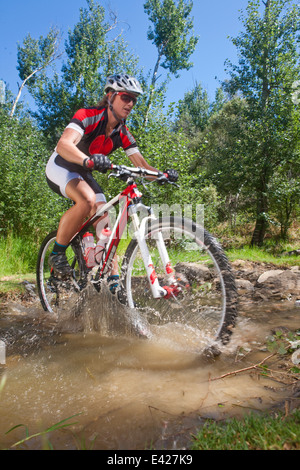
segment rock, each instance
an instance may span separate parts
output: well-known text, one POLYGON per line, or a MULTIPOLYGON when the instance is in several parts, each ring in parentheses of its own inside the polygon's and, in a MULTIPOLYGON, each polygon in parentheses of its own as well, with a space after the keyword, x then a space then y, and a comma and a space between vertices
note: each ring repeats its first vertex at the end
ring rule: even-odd
POLYGON ((266 272, 265 272, 261 275, 260 276, 257 281, 258 283, 262 283, 266 282, 269 278, 273 277, 277 277, 278 276, 285 271, 281 270, 271 270, 266 272))
POLYGON ((288 252, 283 253, 284 256, 300 256, 300 249, 295 249, 297 250, 293 250, 288 252))
POLYGON ((263 289, 265 295, 266 291, 269 297, 280 299, 286 299, 292 296, 300 297, 300 272, 287 269, 288 270, 271 270, 264 273, 258 278, 256 286, 260 289, 263 289))
MULTIPOLYGON (((255 301, 268 301, 272 300, 276 301, 289 300, 295 300, 300 299, 300 266, 295 266, 288 268, 276 269, 273 265, 263 264, 241 260, 236 260, 231 263, 236 281, 236 285, 239 297, 244 301, 248 300, 255 301)), ((176 271, 181 273, 191 282, 195 279, 201 279, 205 281, 211 280, 211 274, 209 268, 205 265, 200 265, 196 263, 178 263, 175 267, 176 271)))
POLYGON ((243 294, 251 292, 255 291, 254 290, 254 286, 250 281, 243 279, 236 279, 236 286, 239 294, 243 294))
POLYGON ((25 280, 26 281, 21 282, 20 285, 23 285, 28 294, 32 297, 36 297, 37 296, 35 290, 35 285, 25 280))
POLYGON ((253 269, 254 264, 252 262, 245 260, 241 260, 240 259, 233 261, 231 264, 233 268, 241 269, 245 270, 249 270, 253 269))
POLYGON ((291 266, 291 271, 296 272, 300 271, 300 266, 291 266))
POLYGON ((297 350, 293 353, 291 357, 292 363, 296 365, 300 364, 300 349, 297 350))
POLYGON ((204 265, 200 265, 196 263, 187 263, 181 262, 176 264, 175 269, 176 272, 182 273, 187 277, 189 281, 196 279, 208 280, 212 278, 210 271, 208 267, 204 265))

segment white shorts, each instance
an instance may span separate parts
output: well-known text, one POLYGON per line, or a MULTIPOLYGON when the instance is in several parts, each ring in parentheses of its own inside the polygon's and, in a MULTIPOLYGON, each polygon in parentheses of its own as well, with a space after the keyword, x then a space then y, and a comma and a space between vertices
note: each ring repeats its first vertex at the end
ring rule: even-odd
POLYGON ((52 190, 63 197, 67 198, 66 189, 67 184, 73 179, 78 179, 86 181, 88 185, 92 188, 96 195, 96 202, 106 202, 105 196, 101 187, 93 177, 91 172, 76 164, 67 161, 55 152, 51 156, 46 167, 46 176, 48 184, 52 190))

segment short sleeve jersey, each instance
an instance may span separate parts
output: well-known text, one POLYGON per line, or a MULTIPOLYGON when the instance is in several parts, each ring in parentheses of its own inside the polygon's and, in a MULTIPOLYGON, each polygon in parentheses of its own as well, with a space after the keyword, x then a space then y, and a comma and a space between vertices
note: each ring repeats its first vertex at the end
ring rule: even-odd
POLYGON ((106 108, 102 108, 92 107, 78 110, 73 117, 67 127, 76 130, 81 134, 82 138, 77 146, 80 150, 88 156, 95 154, 101 154, 108 155, 118 148, 122 147, 128 156, 138 152, 136 141, 129 131, 126 125, 117 125, 112 134, 107 138, 105 134, 108 121, 108 113, 106 108))

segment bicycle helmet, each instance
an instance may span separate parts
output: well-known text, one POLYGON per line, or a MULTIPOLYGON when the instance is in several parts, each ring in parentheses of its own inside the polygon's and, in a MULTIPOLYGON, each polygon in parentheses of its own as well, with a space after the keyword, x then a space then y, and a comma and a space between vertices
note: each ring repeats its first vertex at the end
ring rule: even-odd
POLYGON ((144 94, 143 93, 142 89, 137 79, 126 74, 115 74, 108 77, 106 82, 105 89, 106 94, 109 90, 113 90, 116 92, 124 91, 136 95, 144 94))

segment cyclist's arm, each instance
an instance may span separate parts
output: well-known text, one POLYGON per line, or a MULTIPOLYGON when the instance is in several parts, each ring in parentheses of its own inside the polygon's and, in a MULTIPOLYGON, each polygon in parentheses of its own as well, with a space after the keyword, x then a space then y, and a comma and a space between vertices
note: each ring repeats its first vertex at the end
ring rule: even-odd
POLYGON ((66 128, 63 133, 56 147, 57 153, 67 161, 81 165, 83 165, 83 161, 88 157, 78 149, 77 144, 81 141, 82 136, 79 132, 71 128, 66 128))
MULTIPOLYGON (((128 157, 135 167, 139 167, 147 169, 153 171, 157 172, 158 170, 150 165, 148 163, 144 158, 139 152, 136 152, 128 157)), ((149 179, 151 178, 150 176, 149 179)))

